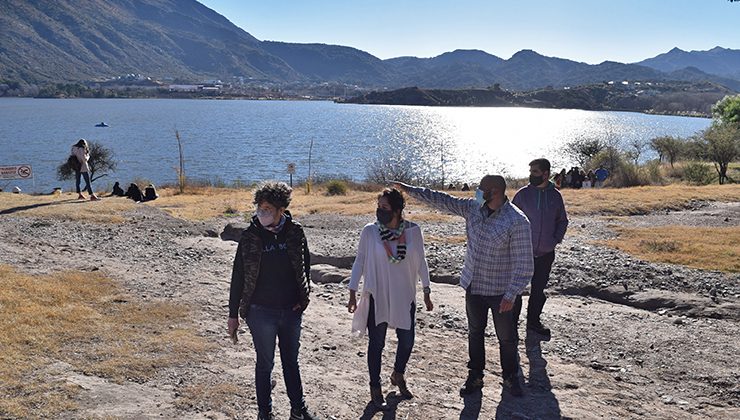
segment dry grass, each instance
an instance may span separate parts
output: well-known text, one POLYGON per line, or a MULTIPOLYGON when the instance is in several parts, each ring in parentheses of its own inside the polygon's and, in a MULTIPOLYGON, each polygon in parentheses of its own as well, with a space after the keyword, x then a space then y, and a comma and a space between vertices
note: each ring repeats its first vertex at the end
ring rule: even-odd
POLYGON ((740 227, 700 227, 678 226, 662 226, 664 227, 638 228, 616 227, 619 238, 604 242, 608 245, 639 257, 645 260, 683 265, 701 269, 716 270, 735 273, 740 272, 740 227))
POLYGON ((76 200, 78 194, 66 193, 59 196, 49 195, 37 195, 15 194, 3 192, 0 195, 0 214, 11 214, 23 216, 47 218, 63 220, 87 221, 97 223, 121 223, 125 221, 123 214, 133 209, 135 205, 132 201, 118 197, 108 197, 96 202, 76 200))
POLYGON ((579 190, 567 189, 561 190, 566 204, 568 213, 575 215, 604 214, 613 215, 630 215, 645 214, 653 211, 667 209, 676 210, 683 209, 692 200, 722 201, 729 202, 740 201, 740 184, 732 184, 728 185, 691 186, 681 185, 657 186, 636 187, 619 189, 583 189, 579 190))
POLYGON ((207 347, 205 341, 193 333, 191 327, 184 322, 187 318, 182 306, 162 303, 140 303, 123 293, 115 283, 99 274, 71 272, 47 276, 31 276, 17 272, 7 266, 0 265, 0 393, 0 417, 49 417, 74 409, 77 389, 66 382, 63 377, 48 374, 49 367, 58 361, 70 364, 75 372, 104 377, 119 383, 129 380, 143 382, 162 369, 186 364, 197 359, 207 347))
MULTIPOLYGON (((680 185, 640 187, 617 189, 586 189, 578 190, 566 189, 562 190, 569 214, 578 215, 603 214, 620 216, 642 214, 665 209, 677 210, 685 208, 691 200, 724 201, 740 201, 740 184, 729 185, 691 186, 680 185)), ((176 217, 194 220, 202 220, 231 214, 235 211, 249 214, 252 210, 252 191, 217 188, 200 188, 187 191, 185 195, 177 195, 173 190, 167 189, 163 190, 160 199, 149 204, 162 208, 176 217)), ((295 188, 293 195, 293 201, 290 207, 293 214, 297 217, 307 214, 326 213, 345 215, 371 215, 375 209, 377 192, 350 190, 343 196, 328 196, 322 188, 315 188, 312 194, 307 195, 303 189, 295 188)), ((412 199, 407 207, 406 215, 408 219, 421 222, 436 221, 452 221, 453 217, 427 207, 412 199)), ((462 197, 473 197, 473 192, 452 192, 462 197)), ((509 191, 509 196, 513 197, 513 191, 509 191)))
MULTIPOLYGON (((642 214, 665 209, 677 210, 685 208, 691 200, 724 201, 740 201, 740 183, 730 185, 690 186, 680 185, 640 187, 617 189, 602 189, 562 190, 569 214, 576 215, 600 214, 621 216, 642 214)), ((106 198, 100 202, 77 202, 73 193, 60 196, 35 196, 0 193, 0 213, 7 212, 20 215, 90 221, 106 223, 119 223, 125 220, 122 215, 137 204, 123 198, 106 198)), ((161 208, 177 218, 200 221, 220 217, 238 217, 242 214, 250 214, 253 208, 251 189, 239 189, 208 187, 188 187, 185 194, 180 194, 173 188, 160 189, 160 199, 143 204, 161 208)), ((306 214, 327 213, 343 215, 372 215, 376 205, 377 191, 348 190, 346 195, 328 196, 324 187, 317 187, 309 196, 301 187, 294 190, 291 211, 298 218, 306 214)), ((454 217, 432 209, 411 198, 405 215, 410 220, 422 222, 453 221, 454 217)), ((452 192, 462 197, 473 197, 473 192, 452 192)), ((509 191, 509 197, 513 196, 514 191, 509 191)))
MULTIPOLYGON (((253 195, 253 190, 205 187, 201 188, 188 188, 185 194, 179 195, 175 189, 166 188, 159 191, 160 198, 147 204, 163 209, 175 217, 191 220, 205 220, 217 217, 232 216, 239 213, 250 215, 254 207, 252 203, 253 195)), ((372 192, 353 190, 348 190, 346 195, 329 196, 323 187, 315 188, 309 196, 304 189, 295 188, 292 197, 290 208, 292 214, 298 218, 307 214, 327 213, 351 216, 374 214, 376 206, 378 192, 372 192)), ((422 222, 427 221, 441 221, 452 220, 452 217, 421 205, 412 199, 407 211, 407 216, 410 220, 422 222)))
POLYGON ((214 411, 222 413, 229 417, 236 418, 243 414, 244 409, 237 406, 240 401, 248 400, 250 396, 245 391, 244 387, 234 383, 230 383, 222 382, 218 379, 213 381, 208 379, 196 379, 196 383, 190 384, 180 389, 180 396, 175 403, 178 408, 188 411, 192 411, 193 409, 205 411, 214 411))

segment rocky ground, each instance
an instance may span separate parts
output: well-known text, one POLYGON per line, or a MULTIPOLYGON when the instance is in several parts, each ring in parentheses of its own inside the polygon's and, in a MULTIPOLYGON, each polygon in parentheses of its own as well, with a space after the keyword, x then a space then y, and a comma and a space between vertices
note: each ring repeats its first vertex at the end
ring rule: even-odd
MULTIPOLYGON (((593 242, 614 235, 609 226, 671 224, 737 226, 740 222, 740 203, 718 203, 684 211, 618 219, 579 216, 571 221, 572 229, 559 249, 552 276, 551 296, 546 305, 544 322, 554 330, 551 342, 525 336, 520 349, 525 396, 517 399, 501 391, 496 338, 491 329, 488 344, 486 385, 482 393, 462 400, 457 392, 466 375, 466 322, 462 289, 451 284, 459 271, 464 251, 463 243, 428 243, 427 253, 433 276, 434 312, 418 311, 417 342, 406 376, 417 398, 400 401, 387 381, 383 384, 393 410, 384 414, 373 412, 368 405, 366 341, 349 335, 351 319, 346 310, 346 286, 340 283, 315 283, 312 302, 304 316, 301 363, 307 400, 312 409, 324 417, 336 419, 563 418, 740 418, 740 370, 736 357, 740 352, 740 276, 646 262, 593 242)), ((242 325, 239 344, 233 345, 225 333, 230 272, 236 243, 216 237, 233 218, 194 223, 177 219, 146 205, 139 205, 120 226, 24 217, 22 211, 0 215, 0 262, 30 273, 47 273, 67 269, 104 272, 143 300, 169 300, 188 308, 200 335, 218 345, 206 363, 165 371, 149 382, 117 384, 103 378, 86 376, 64 363, 47 367, 50 374, 82 387, 81 410, 70 417, 256 418, 253 378, 254 356, 248 330, 242 325)), ((342 280, 351 262, 361 228, 370 218, 315 214, 302 218, 317 265, 312 277, 320 281, 342 280)), ((464 234, 462 220, 450 223, 421 223, 426 237, 453 238, 464 234)), ((275 407, 278 418, 288 418, 288 404, 277 358, 275 407)), ((395 340, 390 333, 384 357, 384 379, 391 373, 395 340)))

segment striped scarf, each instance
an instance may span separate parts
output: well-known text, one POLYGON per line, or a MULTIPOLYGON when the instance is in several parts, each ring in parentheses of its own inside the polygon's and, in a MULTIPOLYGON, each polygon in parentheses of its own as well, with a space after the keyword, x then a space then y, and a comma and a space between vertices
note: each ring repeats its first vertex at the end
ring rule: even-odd
POLYGON ((407 249, 406 248, 406 239, 404 231, 408 223, 402 220, 398 228, 396 229, 390 229, 386 227, 379 222, 376 222, 376 226, 378 226, 381 239, 390 263, 399 263, 405 259, 407 249), (396 256, 392 254, 391 248, 389 242, 392 241, 398 241, 396 249, 396 256))

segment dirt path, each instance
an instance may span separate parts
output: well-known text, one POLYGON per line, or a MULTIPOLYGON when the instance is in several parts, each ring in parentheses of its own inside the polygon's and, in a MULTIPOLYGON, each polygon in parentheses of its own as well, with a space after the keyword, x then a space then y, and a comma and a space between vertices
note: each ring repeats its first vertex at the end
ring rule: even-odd
MULTIPOLYGON (((592 218, 573 221, 574 230, 560 251, 553 275, 553 291, 560 292, 548 300, 543 320, 554 330, 551 342, 541 342, 529 337, 520 347, 526 396, 517 400, 501 392, 497 346, 494 335, 487 342, 488 373, 482 394, 462 400, 457 392, 466 375, 467 345, 463 292, 456 285, 433 284, 434 313, 419 310, 416 346, 406 375, 417 398, 399 402, 387 381, 395 351, 395 338, 390 337, 384 355, 384 391, 388 392, 393 410, 384 416, 368 409, 366 341, 349 335, 351 320, 344 307, 347 295, 343 284, 315 284, 311 304, 304 317, 301 362, 307 401, 315 412, 333 419, 568 418, 740 418, 740 372, 735 355, 740 354, 737 307, 740 296, 739 277, 640 261, 611 250, 587 244, 588 239, 603 235, 605 220, 592 218), (713 312, 663 309, 646 310, 594 298, 593 291, 622 285, 627 280, 628 289, 659 292, 694 300, 694 306, 714 305, 713 312), (719 303, 707 299, 710 287, 720 287, 719 303)), ((101 270, 143 300, 165 299, 183 304, 183 316, 192 317, 200 335, 218 344, 206 363, 164 371, 150 382, 115 384, 104 378, 84 376, 69 365, 55 364, 47 367, 49 376, 62 377, 82 389, 81 411, 68 414, 72 417, 256 418, 253 382, 254 355, 248 331, 242 327, 240 344, 232 345, 225 334, 226 307, 230 274, 236 243, 205 236, 208 230, 220 232, 228 220, 192 223, 175 219, 144 204, 128 216, 129 222, 115 226, 25 218, 18 214, 0 215, 0 262, 30 273, 47 273, 64 269, 101 270)), ((314 253, 352 255, 364 219, 312 215, 303 219, 314 253)), ((429 244, 429 258, 439 279, 458 271, 463 244, 429 244)), ((276 357, 274 400, 277 418, 287 418, 289 407, 276 357)), ((455 236, 463 230, 460 224, 428 224, 424 234, 455 236)))

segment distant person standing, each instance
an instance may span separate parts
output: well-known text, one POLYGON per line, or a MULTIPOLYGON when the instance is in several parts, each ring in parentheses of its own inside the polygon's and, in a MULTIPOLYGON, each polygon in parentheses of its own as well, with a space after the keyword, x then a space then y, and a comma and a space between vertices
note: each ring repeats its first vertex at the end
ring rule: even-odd
POLYGON ((78 199, 82 200, 86 199, 82 193, 80 188, 81 178, 84 178, 86 185, 85 189, 86 189, 90 196, 91 201, 100 200, 93 192, 91 185, 91 181, 89 173, 90 170, 89 165, 90 153, 88 144, 85 139, 81 139, 71 147, 71 155, 75 156, 79 163, 78 168, 72 168, 75 170, 76 190, 78 194, 78 199))
MULTIPOLYGON (((524 212, 530 222, 532 243, 534 259, 534 273, 531 279, 531 291, 527 311, 527 331, 533 331, 549 339, 551 334, 549 329, 542 324, 541 315, 546 299, 545 293, 555 255, 555 248, 563 239, 567 229, 568 221, 563 199, 561 194, 549 180, 550 170, 550 163, 547 159, 541 158, 530 162, 529 184, 518 191, 512 201, 514 205, 524 212)), ((520 307, 516 308, 515 316, 518 321, 520 307)))
POLYGON ((602 166, 600 165, 596 171, 594 172, 596 179, 595 187, 598 188, 602 188, 603 186, 604 181, 609 177, 609 171, 602 166))
POLYGON ((520 295, 530 281, 533 271, 532 243, 529 223, 525 215, 509 201, 505 194, 506 183, 503 177, 496 175, 486 175, 481 180, 474 199, 458 198, 442 192, 396 183, 397 188, 404 190, 411 196, 439 209, 465 218, 467 248, 459 285, 466 290, 465 299, 468 324, 469 356, 467 380, 460 390, 461 396, 469 395, 480 390, 483 386, 484 371, 486 362, 485 351, 485 334, 489 313, 492 313, 496 335, 499 341, 499 350, 504 386, 504 390, 517 397, 523 395, 518 375, 519 367, 517 346, 518 342, 513 308, 521 304, 520 295))

